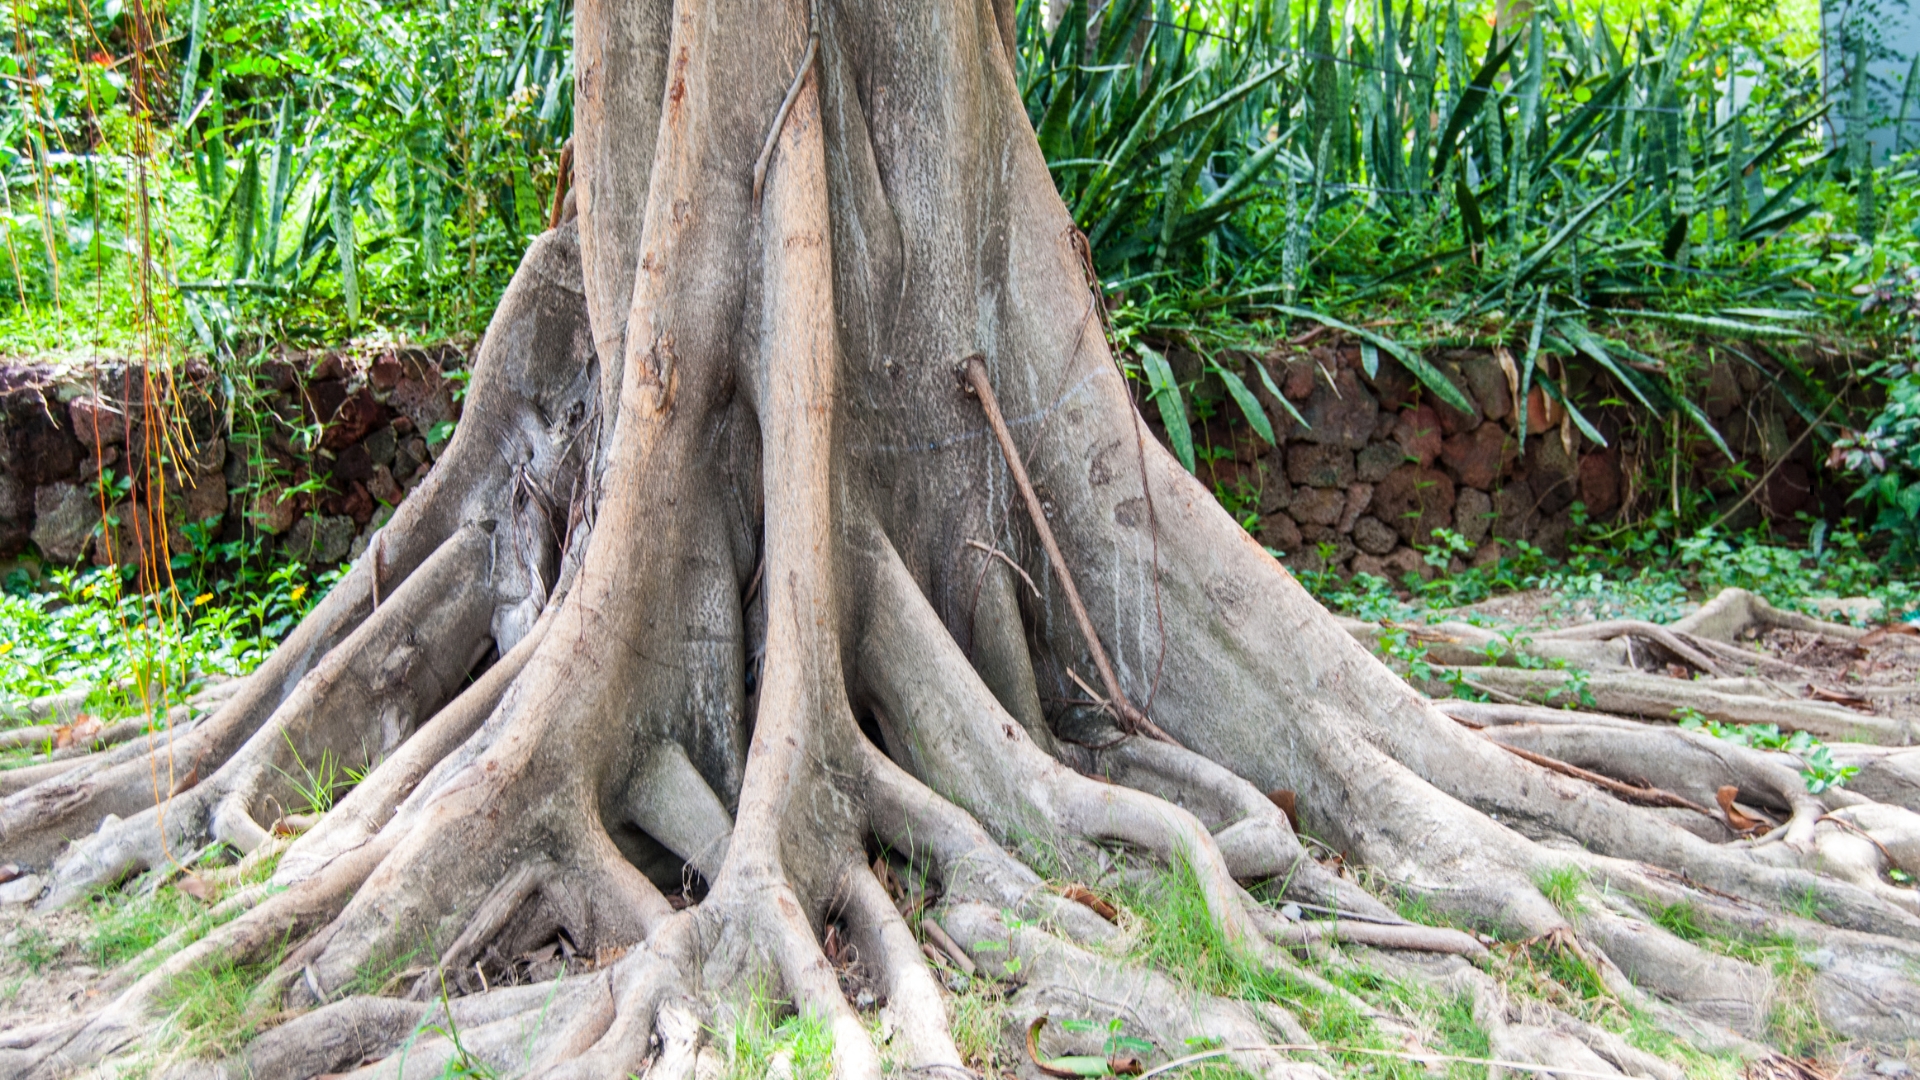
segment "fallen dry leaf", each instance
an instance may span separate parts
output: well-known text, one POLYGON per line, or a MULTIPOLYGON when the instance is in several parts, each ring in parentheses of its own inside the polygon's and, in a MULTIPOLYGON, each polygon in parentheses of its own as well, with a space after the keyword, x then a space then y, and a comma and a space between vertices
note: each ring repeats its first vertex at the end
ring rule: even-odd
POLYGON ((1113 923, 1117 918, 1117 910, 1110 904, 1082 885, 1076 884, 1069 884, 1062 889, 1062 893, 1066 898, 1077 902, 1089 908, 1106 920, 1113 923))
POLYGON ((204 903, 213 903, 218 893, 217 886, 195 872, 187 872, 175 884, 176 890, 204 903))
POLYGON ((1864 696, 1847 691, 1819 687, 1809 684, 1806 688, 1807 695, 1813 700, 1844 705, 1857 711, 1874 712, 1872 702, 1864 696))
POLYGON ((1717 801, 1730 827, 1741 834, 1757 831, 1765 826, 1765 822, 1742 813, 1734 804, 1740 791, 1737 786, 1729 785, 1718 788, 1716 795, 1717 801))
POLYGON ((1743 1073, 1744 1080, 1832 1080, 1833 1074, 1823 1069, 1810 1059, 1792 1059, 1779 1054, 1770 1054, 1748 1064, 1743 1073))
POLYGON ((1855 645, 1862 647, 1870 647, 1880 643, 1894 636, 1920 636, 1920 628, 1904 622, 1899 622, 1880 626, 1856 641, 1855 645))
POLYGON ((1268 799, 1285 814, 1293 831, 1297 834, 1300 830, 1299 822, 1297 814, 1297 799, 1295 791, 1284 789, 1279 789, 1265 793, 1268 799))
POLYGON ((63 749, 76 745, 86 745, 104 728, 101 720, 81 713, 72 723, 57 727, 54 736, 54 749, 63 749))

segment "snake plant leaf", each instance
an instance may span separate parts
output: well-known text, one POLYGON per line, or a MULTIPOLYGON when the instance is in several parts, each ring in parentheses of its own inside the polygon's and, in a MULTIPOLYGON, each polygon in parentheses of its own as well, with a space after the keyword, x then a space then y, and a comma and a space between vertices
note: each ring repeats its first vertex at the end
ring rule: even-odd
POLYGON ((1211 363, 1208 369, 1220 379, 1252 428, 1269 445, 1275 445, 1275 435, 1268 417, 1256 397, 1237 373, 1222 365, 1211 363))
POLYGON ((1577 351, 1595 361, 1621 384, 1646 408, 1656 413, 1664 411, 1653 399, 1655 394, 1635 372, 1618 362, 1595 335, 1576 319, 1564 317, 1555 323, 1555 328, 1577 351))
POLYGON ((1517 34, 1511 37, 1504 46, 1497 49, 1490 48, 1488 55, 1452 112, 1440 141, 1434 164, 1436 178, 1446 162, 1451 158, 1460 135, 1486 101, 1495 76, 1507 64, 1521 39, 1517 34))
POLYGON ((1444 402, 1463 413, 1472 414, 1475 408, 1444 374, 1424 359, 1417 351, 1372 330, 1352 325, 1326 314, 1291 305, 1264 305, 1277 313, 1313 321, 1371 343, 1394 357, 1425 387, 1444 402))
POLYGON ((1551 378, 1542 372, 1539 377, 1539 382, 1547 396, 1565 408, 1575 427, 1589 440, 1602 447, 1609 445, 1604 436, 1593 426, 1579 409, 1565 396, 1551 378))
POLYGON ((1180 387, 1167 360, 1159 353, 1143 344, 1135 344, 1148 378, 1150 395, 1157 405, 1172 451, 1189 473, 1197 469, 1191 429, 1180 387))
POLYGON ((1736 337, 1802 339, 1804 334, 1791 328, 1723 317, 1646 309, 1610 309, 1600 309, 1611 315, 1667 323, 1715 332, 1736 337))
POLYGON ((1541 269, 1557 250, 1574 238, 1599 211, 1605 208, 1632 184, 1633 178, 1629 176, 1616 182, 1580 210, 1557 232, 1526 258, 1515 271, 1513 281, 1514 285, 1525 284, 1541 269))

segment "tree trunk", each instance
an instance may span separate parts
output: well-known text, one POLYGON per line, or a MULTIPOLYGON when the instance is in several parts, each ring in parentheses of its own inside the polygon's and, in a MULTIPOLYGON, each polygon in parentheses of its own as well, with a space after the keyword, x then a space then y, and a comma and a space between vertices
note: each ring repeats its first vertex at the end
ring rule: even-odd
POLYGON ((134 1046, 182 972, 289 951, 262 987, 261 1010, 309 1010, 218 1067, 236 1078, 433 1072, 460 1054, 509 1072, 610 1077, 693 1068, 714 1010, 756 987, 825 1023, 840 1076, 879 1076, 881 1054, 822 942, 850 940, 888 1015, 885 1057, 905 1069, 965 1073, 927 954, 1019 981, 1012 1014, 1023 1026, 1091 976, 1129 1001, 1128 1025, 1175 1053, 1187 1037, 1225 1039, 1244 1067, 1267 1076, 1320 1071, 1261 1045, 1299 1041, 1286 1013, 1199 995, 1099 950, 1115 929, 1040 873, 1092 882, 1127 852, 1190 878, 1225 943, 1275 968, 1319 938, 1456 954, 1404 975, 1476 994, 1497 1049, 1659 1075, 1665 1066, 1572 1019, 1580 1053, 1507 1015, 1471 934, 1407 926, 1362 888, 1309 857, 1278 803, 1289 798, 1306 833, 1457 923, 1509 938, 1566 942, 1618 997, 1703 1046, 1751 1049, 1766 1027, 1773 975, 1670 935, 1649 914, 1680 903, 1748 929, 1811 905, 1834 928, 1792 920, 1838 958, 1820 977, 1829 1024, 1868 1037, 1913 1035, 1915 991, 1889 957, 1920 958, 1920 916, 1897 896, 1817 872, 1813 855, 1705 840, 1667 815, 1535 764, 1440 713, 1358 644, 1150 438, 1107 346, 1076 230, 1053 189, 1014 83, 1011 0, 749 4, 737 0, 578 0, 575 188, 564 221, 533 244, 482 342, 465 419, 442 461, 325 601, 226 706, 159 745, 139 741, 0 801, 0 848, 47 875, 47 906, 220 842, 279 861, 275 893, 141 978, 85 1022, 6 1037, 0 1074, 53 1077, 134 1046), (370 772, 319 824, 286 845, 292 774, 324 756, 370 772), (553 986, 489 989, 517 958, 552 944, 574 962, 553 986), (1272 893, 1351 915, 1336 925, 1291 923, 1246 890, 1264 881, 1272 893), (926 914, 895 904, 900 881, 935 898, 926 914), (986 392, 972 390, 962 362, 977 355, 986 392), (1031 479, 1036 521, 1016 481, 1016 459, 1031 479))

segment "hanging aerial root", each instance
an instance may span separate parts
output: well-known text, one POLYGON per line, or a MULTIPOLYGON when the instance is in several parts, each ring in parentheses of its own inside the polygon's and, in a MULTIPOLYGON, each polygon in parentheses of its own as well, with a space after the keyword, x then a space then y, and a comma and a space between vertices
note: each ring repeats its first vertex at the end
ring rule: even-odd
POLYGON ((1107 703, 1128 733, 1144 734, 1169 744, 1176 741, 1131 704, 1120 684, 1110 660, 1073 581, 1072 574, 1047 521, 1047 515, 1027 475, 1023 459, 1013 441, 988 378, 984 356, 972 354, 963 361, 958 373, 970 392, 978 398, 1001 449, 1007 465, 1083 637, 1106 692, 1107 703))

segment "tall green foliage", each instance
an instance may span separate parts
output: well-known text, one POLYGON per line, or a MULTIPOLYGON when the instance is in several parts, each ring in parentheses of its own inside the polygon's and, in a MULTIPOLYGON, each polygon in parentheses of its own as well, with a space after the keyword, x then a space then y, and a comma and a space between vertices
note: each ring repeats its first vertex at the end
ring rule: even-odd
MULTIPOLYGON (((1206 310, 1329 320, 1328 309, 1385 303, 1412 308, 1415 325, 1488 327, 1517 346, 1521 390, 1538 384, 1591 439, 1600 435, 1563 391, 1568 364, 1593 366, 1632 402, 1658 415, 1679 414, 1722 441, 1664 364, 1629 348, 1622 324, 1653 319, 1689 331, 1748 338, 1790 338, 1821 298, 1805 285, 1820 260, 1784 237, 1818 212, 1832 161, 1818 124, 1831 107, 1807 61, 1720 23, 1704 34, 1705 4, 1678 15, 1650 7, 1616 25, 1602 11, 1584 19, 1547 0, 1504 29, 1446 4, 1370 0, 1225 3, 1115 0, 1093 17, 1075 0, 1051 34, 1042 27, 1038 0, 1022 7, 1022 87, 1043 148, 1111 291, 1179 291, 1184 335, 1196 344, 1210 337, 1190 316, 1206 310)), ((1401 335, 1388 351, 1442 400, 1459 396, 1417 353, 1425 340, 1401 335)), ((1872 168, 1856 163, 1858 233, 1872 239, 1872 168)), ((1181 400, 1163 390, 1150 365, 1146 376, 1165 409, 1181 400)))
POLYGON ((0 86, 8 152, 3 163, 18 303, 57 304, 56 283, 95 271, 111 283, 120 273, 113 261, 132 239, 150 243, 158 256, 157 275, 178 285, 188 325, 209 349, 249 315, 266 318, 268 332, 324 335, 360 321, 363 309, 384 325, 455 330, 483 322, 529 236, 543 227, 554 159, 571 126, 571 8, 567 0, 520 0, 387 5, 357 0, 275 0, 221 5, 198 0, 167 13, 108 2, 91 10, 41 2, 11 8, 15 48, 0 64, 15 76, 0 86))

